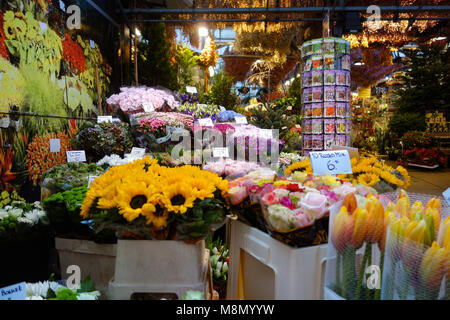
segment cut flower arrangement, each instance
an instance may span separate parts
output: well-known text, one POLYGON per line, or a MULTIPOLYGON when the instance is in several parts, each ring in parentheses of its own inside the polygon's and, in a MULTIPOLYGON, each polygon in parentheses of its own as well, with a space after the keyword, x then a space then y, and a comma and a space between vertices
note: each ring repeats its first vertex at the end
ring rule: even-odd
MULTIPOLYGON (((340 180, 352 182, 355 185, 362 184, 366 186, 374 188, 377 192, 382 193, 393 191, 398 188, 408 189, 410 182, 410 178, 405 168, 401 166, 394 168, 384 164, 375 157, 371 157, 367 158, 362 158, 358 161, 356 158, 352 158, 351 161, 353 175, 336 175, 340 180)), ((305 160, 294 163, 285 170, 285 175, 289 176, 297 171, 304 172, 308 174, 314 174, 310 163, 310 159, 306 158, 305 160)))
POLYGON ((156 160, 147 157, 128 164, 113 167, 92 182, 82 206, 81 214, 83 218, 93 218, 97 232, 107 227, 116 230, 118 239, 196 240, 205 238, 214 226, 222 225, 224 221, 226 203, 223 197, 228 190, 228 181, 224 180, 213 173, 191 166, 186 166, 171 168, 158 165, 156 160))

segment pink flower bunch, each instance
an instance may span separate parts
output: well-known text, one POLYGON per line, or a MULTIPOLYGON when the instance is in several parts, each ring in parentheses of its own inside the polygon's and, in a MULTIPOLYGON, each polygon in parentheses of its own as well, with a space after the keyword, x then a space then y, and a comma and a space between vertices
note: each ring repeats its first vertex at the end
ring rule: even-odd
POLYGON ((194 126, 194 122, 193 117, 188 115, 182 114, 175 112, 154 112, 150 114, 142 114, 137 117, 139 123, 143 119, 151 119, 161 121, 164 123, 164 126, 183 127, 188 130, 192 131, 194 126))
POLYGON ((159 110, 166 104, 172 109, 178 109, 179 103, 171 93, 167 91, 162 90, 144 86, 137 87, 122 87, 119 94, 114 94, 107 99, 107 103, 111 105, 118 105, 124 112, 140 110, 144 104, 152 104, 155 110, 159 110))
POLYGON ((212 162, 208 163, 203 166, 203 170, 206 170, 215 173, 220 176, 230 176, 237 177, 245 175, 249 172, 254 171, 260 169, 260 166, 256 163, 243 161, 239 161, 228 159, 221 159, 216 162, 212 162))
POLYGON ((137 131, 144 133, 155 132, 161 130, 165 130, 165 123, 163 120, 151 118, 141 118, 138 123, 139 127, 137 131))

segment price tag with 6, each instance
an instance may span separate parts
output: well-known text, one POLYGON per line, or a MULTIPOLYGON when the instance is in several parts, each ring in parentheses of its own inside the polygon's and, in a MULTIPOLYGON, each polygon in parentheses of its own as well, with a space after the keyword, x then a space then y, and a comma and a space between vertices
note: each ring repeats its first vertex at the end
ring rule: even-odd
POLYGON ((312 152, 310 154, 311 167, 312 166, 314 176, 331 174, 329 175, 346 174, 352 174, 352 169, 350 161, 350 157, 347 150, 338 150, 334 151, 312 152))

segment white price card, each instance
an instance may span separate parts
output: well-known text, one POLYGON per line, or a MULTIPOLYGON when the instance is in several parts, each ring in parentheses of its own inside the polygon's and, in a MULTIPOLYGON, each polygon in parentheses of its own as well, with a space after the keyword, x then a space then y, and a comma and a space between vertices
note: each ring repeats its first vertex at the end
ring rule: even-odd
POLYGON ((220 157, 229 158, 229 152, 228 148, 214 148, 212 149, 213 153, 213 157, 220 157))
POLYGON ((329 175, 346 174, 352 174, 352 169, 350 161, 350 157, 347 150, 336 150, 334 151, 310 152, 310 160, 313 171, 314 176, 331 174, 329 175))
POLYGON ((0 127, 3 128, 8 128, 10 124, 10 121, 9 116, 7 116, 2 118, 1 117, 0 123, 0 127))
POLYGON ((113 117, 112 122, 120 122, 122 121, 118 118, 114 118, 113 117))
POLYGON ((273 137, 273 133, 271 129, 260 129, 259 134, 259 135, 261 138, 272 139, 273 137))
POLYGON ((131 151, 130 155, 136 157, 143 157, 145 155, 146 151, 146 149, 142 148, 133 147, 131 151))
POLYGON ((60 152, 61 145, 60 143, 60 139, 50 139, 50 152, 52 153, 56 153, 60 152))
POLYGON ((200 126, 211 127, 215 126, 214 125, 211 118, 205 118, 201 119, 198 119, 198 122, 200 126))
POLYGON ((0 300, 26 300, 26 285, 25 281, 20 283, 16 284, 10 286, 4 287, 0 289, 0 300))
POLYGON ((154 112, 155 110, 154 105, 151 103, 144 103, 143 106, 144 111, 147 112, 154 112))
POLYGON ((108 122, 113 122, 113 117, 111 116, 98 116, 97 119, 97 123, 108 122))
POLYGON ((197 92, 197 91, 196 87, 192 86, 186 86, 186 92, 194 94, 198 93, 197 92))
POLYGON ((86 160, 86 155, 84 150, 81 150, 77 151, 66 151, 67 158, 67 162, 85 162, 86 160))
POLYGON ((450 187, 448 188, 447 189, 447 190, 443 192, 443 195, 448 204, 450 205, 450 187))
POLYGON ((247 123, 247 118, 244 116, 237 116, 233 119, 235 119, 236 124, 247 124, 248 122, 247 123))
POLYGON ((89 40, 90 47, 93 49, 95 49, 95 42, 93 40, 89 40))
POLYGON ((90 185, 93 181, 94 183, 95 178, 99 177, 97 176, 89 176, 88 181, 88 188, 90 188, 90 185))

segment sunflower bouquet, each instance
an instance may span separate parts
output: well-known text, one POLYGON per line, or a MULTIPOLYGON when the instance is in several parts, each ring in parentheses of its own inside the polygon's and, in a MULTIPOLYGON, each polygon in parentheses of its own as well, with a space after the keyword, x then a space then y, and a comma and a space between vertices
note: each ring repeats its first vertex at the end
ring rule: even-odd
POLYGON ((228 181, 224 180, 213 173, 191 166, 185 166, 172 168, 161 166, 154 160, 148 157, 126 164, 113 167, 99 177, 91 184, 81 208, 81 217, 86 218, 92 218, 97 232, 107 228, 115 230, 119 239, 195 240, 205 238, 213 228, 220 226, 224 222, 226 203, 224 196, 228 189, 228 181))
MULTIPOLYGON (((407 189, 410 184, 410 177, 406 169, 400 165, 394 168, 383 163, 375 157, 369 157, 358 160, 354 158, 351 159, 352 170, 353 174, 341 175, 336 176, 342 181, 348 181, 353 183, 353 185, 364 185, 372 188, 381 193, 390 192, 400 188, 407 189)), ((284 172, 286 176, 290 176, 299 171, 308 174, 314 174, 310 163, 310 159, 306 158, 305 160, 294 163, 287 168, 284 172)))

